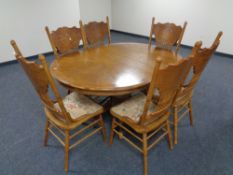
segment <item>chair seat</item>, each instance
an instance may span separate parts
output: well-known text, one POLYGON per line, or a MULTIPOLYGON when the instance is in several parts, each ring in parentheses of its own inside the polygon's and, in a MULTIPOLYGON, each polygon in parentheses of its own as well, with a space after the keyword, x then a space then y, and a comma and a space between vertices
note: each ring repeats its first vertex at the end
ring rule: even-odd
MULTIPOLYGON (((66 96, 63 100, 64 105, 67 111, 70 114, 71 118, 75 120, 78 119, 83 116, 88 115, 99 113, 103 112, 103 107, 92 101, 92 100, 85 96, 77 93, 76 92, 72 92, 72 93, 66 96)), ((60 110, 58 103, 54 104, 54 105, 57 110, 60 110)))
MULTIPOLYGON (((140 93, 134 96, 133 96, 129 99, 111 108, 111 112, 118 116, 123 117, 129 118, 130 119, 136 123, 138 123, 140 120, 140 118, 143 113, 144 105, 146 100, 146 96, 142 93, 140 91, 140 93)), ((153 103, 151 103, 149 107, 148 113, 154 112, 155 110, 156 105, 153 103)))

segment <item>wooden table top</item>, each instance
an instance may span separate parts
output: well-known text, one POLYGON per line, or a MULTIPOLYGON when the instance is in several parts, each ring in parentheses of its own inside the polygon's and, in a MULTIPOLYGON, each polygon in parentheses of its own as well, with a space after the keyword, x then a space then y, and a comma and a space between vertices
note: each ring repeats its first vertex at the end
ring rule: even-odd
POLYGON ((88 95, 105 96, 117 96, 131 93, 148 85, 151 79, 153 69, 155 63, 155 59, 159 57, 163 60, 161 65, 165 66, 169 64, 175 64, 181 57, 172 52, 152 48, 148 49, 148 44, 134 43, 116 43, 118 44, 113 44, 96 48, 92 48, 79 53, 75 53, 55 59, 50 68, 53 77, 59 81, 63 85, 80 93, 88 95))

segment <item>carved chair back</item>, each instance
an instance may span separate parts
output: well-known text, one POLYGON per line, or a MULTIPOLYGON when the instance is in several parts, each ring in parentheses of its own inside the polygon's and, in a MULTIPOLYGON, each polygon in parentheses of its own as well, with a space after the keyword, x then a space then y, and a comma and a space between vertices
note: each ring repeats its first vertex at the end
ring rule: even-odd
POLYGON ((149 88, 147 95, 146 101, 144 107, 144 111, 142 116, 140 119, 140 123, 144 125, 148 124, 165 115, 169 113, 169 110, 173 102, 176 95, 189 71, 192 64, 192 59, 190 58, 186 58, 188 59, 183 59, 178 62, 177 64, 173 65, 169 65, 166 67, 161 69, 160 67, 161 61, 157 61, 154 70, 149 88), (152 101, 153 95, 156 90, 159 94, 159 98, 156 105, 155 111, 151 113, 148 113, 149 106, 152 101))
POLYGON ((206 66, 214 53, 218 47, 220 42, 220 39, 223 33, 221 32, 220 31, 215 39, 215 40, 210 48, 201 48, 202 44, 202 42, 200 41, 195 43, 195 45, 193 49, 192 50, 193 63, 191 68, 192 72, 192 76, 190 80, 182 86, 180 93, 178 94, 177 103, 178 101, 179 100, 190 99, 193 93, 193 90, 206 66))
POLYGON ((110 18, 106 17, 106 22, 98 22, 92 21, 94 22, 90 22, 87 24, 83 24, 81 20, 80 21, 80 25, 82 32, 82 33, 84 37, 84 46, 87 47, 94 47, 99 45, 103 45, 106 37, 108 38, 108 44, 112 43, 111 42, 111 37, 109 23, 109 19, 110 18))
POLYGON ((11 44, 15 51, 15 56, 16 58, 20 63, 31 82, 39 96, 43 104, 53 115, 58 120, 66 124, 70 123, 72 120, 69 113, 67 112, 65 108, 61 97, 60 96, 54 81, 50 73, 44 56, 41 55, 39 56, 40 64, 38 64, 34 61, 29 61, 25 59, 19 50, 19 49, 16 43, 12 39, 11 44), (49 93, 49 89, 51 89, 55 99, 55 101, 52 99, 49 93), (55 108, 54 104, 57 103, 59 107, 59 109, 55 108))
POLYGON ((61 27, 55 30, 50 32, 49 28, 46 25, 45 29, 47 34, 52 48, 55 55, 56 56, 62 55, 68 53, 75 51, 76 51, 80 48, 81 40, 83 43, 82 32, 81 34, 81 29, 76 27, 61 27))
POLYGON ((178 26, 173 23, 156 23, 155 25, 155 18, 153 18, 152 21, 150 36, 149 41, 149 47, 151 47, 152 42, 152 38, 154 35, 156 42, 156 48, 159 48, 171 50, 174 45, 176 45, 176 53, 177 53, 180 47, 181 42, 187 25, 187 22, 184 23, 183 28, 182 26, 178 26))

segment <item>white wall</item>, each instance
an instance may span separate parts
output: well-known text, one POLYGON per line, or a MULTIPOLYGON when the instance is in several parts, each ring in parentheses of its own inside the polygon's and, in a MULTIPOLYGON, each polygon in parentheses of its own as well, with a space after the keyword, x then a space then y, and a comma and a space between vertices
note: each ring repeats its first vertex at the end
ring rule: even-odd
POLYGON ((80 0, 80 15, 83 22, 86 23, 90 21, 104 21, 106 20, 106 16, 108 16, 110 21, 110 26, 111 24, 111 0, 80 0))
POLYGON ((44 28, 47 24, 51 29, 55 29, 60 26, 69 26, 78 25, 80 17, 79 6, 79 0, 1 0, 0 21, 1 21, 0 28, 0 62, 8 61, 14 59, 13 51, 10 45, 10 40, 13 39, 17 42, 22 52, 25 56, 29 56, 47 52, 51 50, 44 28))
POLYGON ((112 0, 112 29, 127 32, 148 36, 150 31, 151 21, 153 16, 160 22, 173 22, 177 24, 183 25, 185 19, 188 23, 187 28, 182 43, 188 45, 193 46, 196 40, 202 40, 205 46, 209 46, 213 41, 219 30, 223 30, 224 34, 218 51, 230 54, 233 54, 233 20, 231 19, 233 16, 233 9, 232 11, 233 4, 233 0, 225 0, 221 1, 217 0, 112 0))
POLYGON ((51 49, 44 28, 47 24, 52 29, 62 26, 70 26, 77 25, 80 18, 85 22, 96 20, 97 21, 104 20, 106 16, 109 16, 112 29, 148 36, 150 29, 152 15, 155 16, 157 21, 164 22, 172 22, 182 25, 185 20, 189 22, 184 37, 183 44, 192 46, 194 42, 201 39, 207 46, 211 44, 218 31, 222 30, 224 33, 221 44, 218 51, 226 53, 233 54, 233 22, 231 18, 233 15, 233 0, 225 0, 221 1, 217 0, 145 0, 42 0, 38 1, 30 0, 1 0, 0 21, 1 21, 0 30, 0 63, 14 59, 13 51, 9 43, 11 39, 15 39, 19 46, 25 56, 30 56, 51 51, 51 49))

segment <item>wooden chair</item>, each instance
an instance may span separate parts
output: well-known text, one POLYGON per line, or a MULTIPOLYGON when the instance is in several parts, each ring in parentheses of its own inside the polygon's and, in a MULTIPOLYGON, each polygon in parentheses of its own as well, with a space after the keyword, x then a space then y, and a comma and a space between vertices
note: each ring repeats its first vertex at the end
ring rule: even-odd
POLYGON ((147 95, 147 96, 140 92, 138 95, 133 96, 128 100, 116 106, 112 107, 110 111, 113 117, 111 130, 110 141, 111 145, 113 141, 114 134, 116 134, 121 138, 125 140, 131 144, 135 148, 143 154, 144 160, 144 175, 148 175, 147 164, 147 159, 148 151, 160 141, 163 137, 167 136, 169 144, 170 149, 174 148, 173 147, 172 138, 170 130, 169 122, 170 108, 175 96, 183 82, 185 76, 190 68, 192 59, 183 59, 175 65, 171 65, 165 68, 160 68, 161 61, 156 61, 156 62, 152 78, 147 95), (152 102, 152 99, 154 91, 158 91, 160 95, 157 105, 152 102), (134 142, 125 134, 125 132, 135 138, 139 143, 134 142), (154 139, 156 135, 157 139, 154 139))
POLYGON ((81 34, 81 29, 76 27, 61 27, 55 30, 50 32, 49 28, 46 25, 45 29, 50 42, 52 48, 56 58, 67 53, 78 51, 80 48, 81 40, 83 43, 82 32, 81 34))
POLYGON ((109 45, 111 42, 111 37, 109 23, 109 19, 110 18, 106 17, 106 22, 90 22, 87 24, 83 24, 81 20, 80 21, 80 25, 82 32, 84 40, 84 47, 86 48, 91 47, 95 47, 100 45, 104 45, 104 42, 107 35, 108 43, 109 45))
POLYGON ((174 134, 174 143, 177 144, 178 140, 178 132, 177 130, 178 126, 178 122, 189 112, 190 124, 193 125, 192 103, 192 101, 193 91, 197 83, 200 78, 202 73, 211 57, 217 48, 220 42, 220 39, 223 33, 219 32, 215 40, 210 48, 201 48, 202 42, 196 42, 196 43, 192 51, 193 60, 192 71, 192 75, 191 79, 189 76, 189 81, 185 81, 185 83, 181 88, 173 105, 172 106, 173 110, 174 134))
POLYGON ((38 64, 33 61, 28 61, 23 57, 16 44, 15 41, 10 41, 15 51, 16 58, 21 64, 25 72, 31 81, 41 100, 44 106, 44 110, 46 115, 46 121, 44 139, 44 144, 46 147, 48 140, 48 133, 52 134, 64 147, 65 155, 64 168, 67 173, 68 170, 69 150, 73 148, 91 136, 100 131, 102 131, 103 137, 105 141, 106 136, 104 124, 102 117, 103 107, 95 103, 88 98, 84 96, 74 92, 68 95, 63 99, 60 97, 58 90, 52 77, 50 73, 44 56, 40 55, 39 57, 40 63, 38 64), (87 132, 83 137, 78 140, 74 140, 78 135, 80 138, 80 134, 84 132, 87 132), (49 92, 49 87, 54 96, 55 100, 51 99, 49 92), (84 126, 81 125, 85 122, 84 126), (69 143, 73 140, 72 144, 69 143))
POLYGON ((149 47, 151 47, 152 43, 152 37, 155 36, 156 44, 156 48, 160 48, 165 49, 172 50, 173 46, 176 46, 175 52, 178 53, 185 30, 187 25, 187 22, 184 22, 183 28, 182 26, 178 26, 173 23, 156 23, 155 25, 155 19, 153 16, 152 21, 152 22, 149 40, 149 47))

